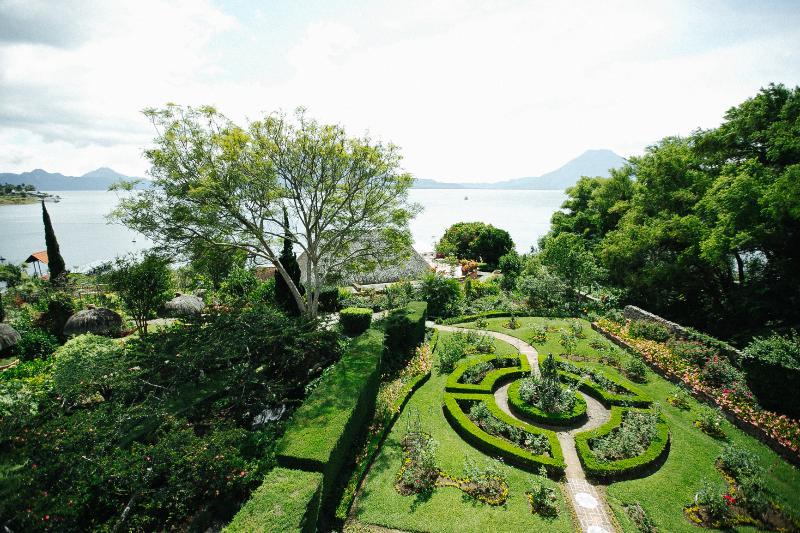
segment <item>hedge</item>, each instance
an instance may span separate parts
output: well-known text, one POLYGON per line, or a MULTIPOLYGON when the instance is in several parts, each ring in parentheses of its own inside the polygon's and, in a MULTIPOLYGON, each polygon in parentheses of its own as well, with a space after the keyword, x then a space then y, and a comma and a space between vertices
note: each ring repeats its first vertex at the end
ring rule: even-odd
POLYGON ((651 442, 649 447, 640 455, 635 457, 613 461, 603 461, 596 457, 590 446, 593 440, 607 435, 618 428, 622 422, 623 413, 627 411, 643 411, 639 409, 612 406, 610 420, 598 428, 575 435, 575 442, 578 455, 585 472, 590 477, 606 481, 616 481, 633 478, 644 474, 658 461, 668 453, 670 438, 668 425, 663 416, 659 415, 656 431, 656 436, 651 442))
POLYGON ((450 318, 440 321, 444 325, 450 325, 474 321, 480 318, 489 318, 508 317, 513 315, 518 317, 533 316, 528 313, 524 312, 496 311, 486 311, 484 312, 468 315, 464 315, 450 318))
POLYGON ((385 327, 387 356, 395 363, 404 361, 410 355, 414 348, 424 341, 425 333, 425 325, 427 314, 427 302, 412 301, 404 307, 391 311, 388 316, 385 327))
MULTIPOLYGON (((618 386, 630 393, 625 395, 612 393, 606 390, 600 385, 593 381, 588 380, 581 383, 580 390, 600 401, 607 409, 614 405, 618 406, 637 407, 645 408, 652 405, 652 400, 645 395, 634 386, 613 375, 606 372, 601 372, 605 378, 611 381, 618 386)), ((574 383, 582 381, 582 376, 565 370, 558 370, 560 376, 574 383)), ((540 354, 539 359, 540 364, 544 360, 544 356, 540 354)), ((556 358, 557 361, 562 362, 562 358, 556 358)), ((580 366, 570 362, 574 366, 581 368, 580 366)), ((587 367, 587 370, 598 370, 592 369, 587 367)))
POLYGON ((359 335, 368 329, 370 325, 372 317, 372 310, 367 308, 350 307, 341 310, 339 316, 340 323, 345 334, 352 337, 359 335))
POLYGON ((491 395, 483 394, 460 394, 444 393, 443 409, 445 416, 455 431, 466 441, 476 448, 489 455, 503 458, 508 463, 530 472, 537 473, 540 467, 544 466, 550 475, 556 477, 562 476, 565 468, 563 453, 557 438, 554 432, 542 429, 519 421, 507 415, 499 408, 491 395), (489 434, 481 429, 466 415, 458 404, 458 400, 464 400, 483 401, 487 406, 494 416, 507 423, 532 433, 545 435, 549 441, 552 457, 532 454, 501 438, 489 434))
POLYGON ((473 358, 460 364, 448 377, 445 390, 449 392, 472 393, 492 393, 500 384, 516 378, 524 376, 530 373, 530 366, 526 356, 521 354, 519 356, 519 365, 512 367, 507 367, 489 371, 480 384, 470 384, 460 383, 459 380, 467 369, 473 365, 494 360, 498 357, 494 354, 491 354, 473 358))
POLYGON ((291 531, 314 532, 316 527, 323 477, 321 473, 293 470, 277 467, 266 475, 262 484, 234 517, 230 524, 224 529, 225 533, 291 531))
POLYGON ((321 504, 322 509, 328 504, 338 475, 354 449, 354 442, 368 422, 374 407, 377 394, 383 347, 383 333, 372 329, 353 340, 346 353, 330 372, 325 374, 320 383, 295 413, 278 445, 276 458, 280 466, 297 469, 321 472, 324 477, 321 504))
POLYGON ((517 416, 540 423, 555 425, 570 425, 586 419, 587 404, 585 400, 578 391, 575 392, 576 402, 572 410, 564 413, 551 413, 544 411, 533 405, 523 400, 520 393, 521 380, 517 380, 508 388, 508 399, 509 409, 517 416))
POLYGON ((357 466, 351 477, 336 511, 336 519, 343 522, 347 519, 347 515, 356 495, 356 489, 366 475, 382 443, 397 420, 414 392, 427 382, 432 373, 428 372, 416 376, 410 381, 404 385, 394 406, 392 418, 385 423, 381 431, 371 436, 367 443, 364 457, 357 466))

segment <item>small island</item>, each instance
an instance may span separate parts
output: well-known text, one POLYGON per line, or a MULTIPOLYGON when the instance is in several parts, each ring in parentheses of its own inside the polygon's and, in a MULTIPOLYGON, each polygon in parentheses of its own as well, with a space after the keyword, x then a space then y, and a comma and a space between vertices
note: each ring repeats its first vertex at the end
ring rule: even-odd
POLYGON ((8 205, 31 204, 44 200, 57 202, 61 199, 57 196, 42 192, 37 190, 35 186, 26 184, 13 185, 5 183, 0 186, 0 205, 8 205))

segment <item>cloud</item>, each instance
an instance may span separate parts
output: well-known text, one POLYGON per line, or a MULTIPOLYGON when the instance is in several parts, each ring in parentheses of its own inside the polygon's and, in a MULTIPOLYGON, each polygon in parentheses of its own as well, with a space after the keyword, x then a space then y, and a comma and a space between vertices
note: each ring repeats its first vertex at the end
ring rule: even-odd
POLYGON ((402 146, 405 168, 418 176, 449 180, 498 180, 547 172, 589 148, 610 148, 627 157, 660 138, 718 124, 724 112, 770 82, 800 82, 800 13, 776 5, 742 6, 725 2, 639 2, 627 1, 572 3, 460 0, 352 4, 344 0, 321 4, 225 4, 225 10, 207 0, 198 2, 157 0, 115 3, 70 2, 58 16, 39 15, 41 4, 0 3, 3 12, 14 14, 24 36, 0 43, 0 170, 32 164, 75 174, 106 164, 126 174, 142 174, 147 165, 140 155, 154 133, 139 110, 171 101, 190 105, 212 104, 238 122, 262 113, 304 105, 316 119, 343 124, 352 134, 369 133, 402 146), (52 24, 56 38, 33 26, 52 24), (75 37, 72 24, 89 25, 75 37))
POLYGON ((93 20, 105 10, 102 2, 66 0, 55 2, 49 2, 45 0, 0 0, 0 42, 39 44, 60 47, 75 47, 91 38, 90 28, 93 20))

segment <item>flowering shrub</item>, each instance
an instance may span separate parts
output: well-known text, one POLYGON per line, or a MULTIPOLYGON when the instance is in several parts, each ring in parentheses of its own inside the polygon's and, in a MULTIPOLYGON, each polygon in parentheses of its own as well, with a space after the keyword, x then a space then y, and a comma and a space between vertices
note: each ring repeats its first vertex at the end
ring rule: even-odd
POLYGON ((744 376, 740 371, 733 367, 726 358, 715 355, 705 363, 701 374, 702 380, 713 387, 729 387, 736 383, 744 383, 744 376))
POLYGON ((711 358, 719 355, 719 352, 715 349, 699 342, 676 339, 670 339, 666 346, 677 356, 693 364, 702 366, 711 358))
POLYGON ((563 331, 560 335, 560 344, 564 350, 565 355, 575 354, 577 346, 577 339, 573 332, 563 331))
POLYGON ((691 392, 704 394, 713 399, 716 404, 732 413, 738 418, 758 428, 778 443, 796 454, 800 453, 800 421, 763 409, 754 399, 751 393, 743 391, 741 387, 716 388, 704 382, 701 378, 701 368, 678 356, 664 343, 635 338, 629 334, 627 326, 605 319, 601 319, 596 322, 600 328, 621 340, 634 349, 646 360, 661 371, 663 375, 681 380, 691 392))
POLYGON ((667 402, 676 407, 683 410, 687 410, 691 407, 689 402, 690 396, 686 390, 682 387, 678 387, 675 392, 667 397, 667 402))
POLYGON ((402 441, 404 456, 403 464, 397 475, 398 490, 403 494, 416 493, 423 493, 432 491, 439 477, 439 470, 436 464, 436 453, 439 443, 422 430, 418 413, 416 417, 407 419, 408 430, 402 441))
POLYGON ((530 489, 526 494, 533 511, 544 516, 558 516, 558 501, 555 489, 546 485, 543 479, 547 477, 547 471, 542 466, 539 472, 539 476, 535 477, 530 480, 530 489))
POLYGON ((655 322, 644 320, 633 320, 629 326, 629 332, 632 337, 659 342, 666 342, 670 337, 669 330, 664 326, 655 322))
POLYGON ((462 484, 462 490, 479 500, 494 505, 500 505, 505 502, 508 496, 508 487, 507 476, 499 469, 499 461, 494 460, 482 466, 465 456, 464 467, 465 478, 461 480, 462 484))
POLYGON ((713 409, 705 407, 700 410, 699 417, 695 422, 696 426, 709 435, 716 437, 724 437, 724 432, 722 428, 722 422, 724 418, 719 409, 713 409))
POLYGON ((559 381, 557 371, 557 364, 550 353, 541 365, 541 377, 534 375, 522 380, 519 390, 520 396, 523 401, 548 413, 563 413, 571 411, 574 407, 577 400, 573 388, 563 386, 559 381))
POLYGON ((520 324, 517 318, 512 314, 508 322, 507 322, 503 325, 505 328, 514 330, 519 328, 520 324))
POLYGON ((479 317, 475 322, 475 327, 479 329, 484 329, 488 327, 488 321, 483 317, 479 317))
POLYGON ((627 377, 638 383, 643 383, 647 381, 647 367, 638 357, 632 357, 625 366, 624 372, 627 377))
POLYGON ((634 502, 633 504, 625 506, 626 513, 636 526, 641 533, 656 533, 657 531, 655 524, 638 502, 634 502))
POLYGON ((546 342, 547 332, 547 328, 544 326, 532 326, 532 333, 530 339, 530 343, 538 343, 540 344, 546 342))

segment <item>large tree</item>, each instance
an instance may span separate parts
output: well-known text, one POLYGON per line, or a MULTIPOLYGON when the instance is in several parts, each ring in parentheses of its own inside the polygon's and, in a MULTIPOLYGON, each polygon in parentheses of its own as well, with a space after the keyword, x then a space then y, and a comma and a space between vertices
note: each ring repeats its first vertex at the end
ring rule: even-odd
POLYGON ((198 239, 217 246, 242 249, 255 258, 274 265, 305 316, 317 316, 320 292, 325 282, 348 270, 367 270, 389 260, 396 260, 410 249, 411 239, 408 223, 415 210, 406 198, 413 178, 399 170, 401 158, 397 147, 363 137, 348 137, 342 126, 318 124, 299 109, 292 120, 278 112, 240 127, 211 107, 192 108, 170 105, 163 109, 144 111, 156 128, 155 146, 144 153, 151 164, 153 186, 122 200, 114 216, 162 245, 181 248, 198 239), (285 237, 305 253, 305 298, 280 259, 281 241, 285 237), (285 228, 282 217, 284 207, 289 213, 290 224, 285 228))

